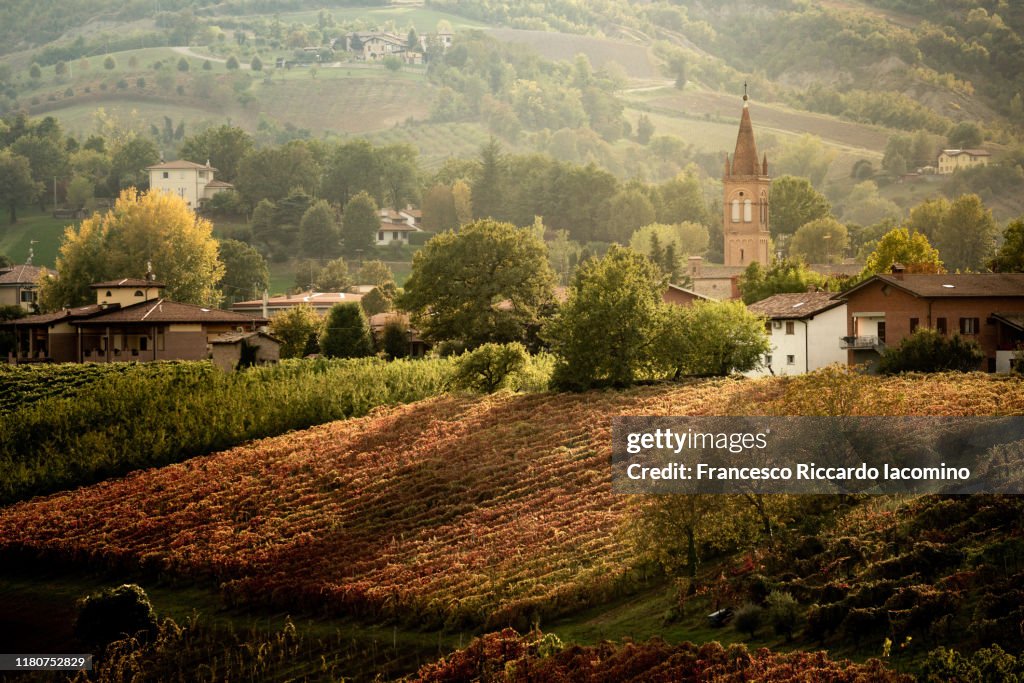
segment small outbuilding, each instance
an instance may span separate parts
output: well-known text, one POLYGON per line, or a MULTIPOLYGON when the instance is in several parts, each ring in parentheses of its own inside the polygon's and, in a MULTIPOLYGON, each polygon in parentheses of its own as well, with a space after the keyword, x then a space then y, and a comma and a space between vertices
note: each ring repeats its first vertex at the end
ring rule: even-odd
POLYGON ((219 335, 210 340, 212 350, 211 355, 214 364, 226 371, 231 371, 241 366, 275 364, 280 360, 280 349, 282 342, 268 333, 261 331, 250 331, 248 332, 230 332, 219 335))

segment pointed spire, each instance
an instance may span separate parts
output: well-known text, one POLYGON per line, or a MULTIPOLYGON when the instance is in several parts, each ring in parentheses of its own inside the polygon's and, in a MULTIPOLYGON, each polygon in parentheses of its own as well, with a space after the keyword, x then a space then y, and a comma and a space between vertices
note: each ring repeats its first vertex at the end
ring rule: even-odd
POLYGON ((732 175, 761 175, 758 160, 758 155, 755 144, 746 91, 746 84, 744 84, 744 102, 739 130, 732 165, 732 175))
POLYGON ((731 170, 729 157, 728 153, 725 153, 724 158, 724 176, 727 177, 731 174, 731 170))
POLYGON ((765 152, 763 159, 762 170, 762 176, 769 176, 768 169, 768 165, 767 156, 765 152))

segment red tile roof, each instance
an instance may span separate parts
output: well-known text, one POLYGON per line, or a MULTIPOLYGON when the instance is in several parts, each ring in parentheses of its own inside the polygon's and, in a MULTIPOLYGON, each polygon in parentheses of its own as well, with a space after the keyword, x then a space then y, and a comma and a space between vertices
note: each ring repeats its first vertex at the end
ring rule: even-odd
POLYGON ((161 324, 166 323, 210 323, 243 324, 266 324, 266 319, 236 312, 213 308, 208 308, 161 299, 157 299, 121 308, 113 308, 105 312, 78 323, 86 326, 131 323, 161 324))
POLYGON ((149 287, 164 288, 165 284, 140 278, 122 278, 124 279, 100 282, 91 284, 89 288, 96 289, 131 288, 144 288, 149 287))
POLYGON ((900 277, 893 275, 877 275, 845 292, 835 295, 835 298, 847 298, 851 294, 872 283, 879 281, 903 290, 918 297, 931 298, 998 297, 1024 297, 1024 273, 971 273, 967 274, 905 274, 900 277))
POLYGON ((15 326, 33 326, 48 325, 60 322, 70 322, 92 316, 102 312, 107 309, 95 304, 82 307, 62 309, 54 312, 29 316, 4 323, 0 322, 0 325, 15 326))
POLYGON ((13 265, 4 268, 0 268, 0 285, 15 284, 31 284, 37 282, 41 273, 51 273, 50 270, 44 267, 29 265, 13 265))
POLYGON ((167 162, 147 167, 147 170, 207 170, 215 171, 219 170, 210 166, 196 163, 184 160, 179 160, 175 161, 167 162))
POLYGON ((810 318, 817 314, 842 305, 844 302, 832 298, 834 294, 827 292, 805 292, 801 293, 789 293, 777 294, 752 304, 748 307, 751 312, 773 319, 791 319, 800 320, 810 318))

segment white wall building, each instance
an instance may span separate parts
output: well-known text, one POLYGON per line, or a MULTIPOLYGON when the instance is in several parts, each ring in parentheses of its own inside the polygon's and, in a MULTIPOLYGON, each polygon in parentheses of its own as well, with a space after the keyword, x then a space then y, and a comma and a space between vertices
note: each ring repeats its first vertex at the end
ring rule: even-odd
POLYGON ((747 374, 752 377, 771 375, 794 375, 807 373, 835 363, 847 364, 847 351, 841 347, 840 340, 847 332, 847 314, 845 302, 832 299, 832 294, 825 292, 797 293, 778 294, 748 306, 751 311, 766 318, 766 331, 769 335, 771 349, 764 359, 760 368, 747 374))
POLYGON ((150 176, 150 190, 168 192, 184 198, 192 209, 198 209, 204 201, 211 198, 218 192, 234 188, 230 183, 215 180, 214 175, 217 170, 210 165, 209 160, 203 165, 181 160, 158 164, 147 168, 150 176))

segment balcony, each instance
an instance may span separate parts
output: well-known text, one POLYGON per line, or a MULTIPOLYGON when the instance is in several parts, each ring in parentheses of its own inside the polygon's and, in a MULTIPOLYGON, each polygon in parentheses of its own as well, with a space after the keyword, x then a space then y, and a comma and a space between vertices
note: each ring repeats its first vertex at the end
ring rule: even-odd
POLYGON ((851 336, 841 337, 841 348, 845 349, 860 350, 874 350, 880 353, 885 349, 885 343, 876 335, 870 335, 868 336, 851 336))

